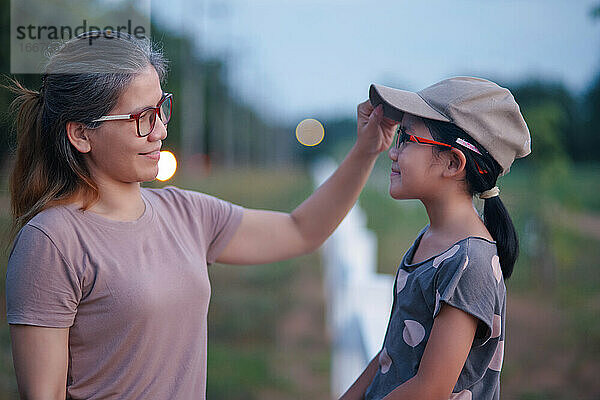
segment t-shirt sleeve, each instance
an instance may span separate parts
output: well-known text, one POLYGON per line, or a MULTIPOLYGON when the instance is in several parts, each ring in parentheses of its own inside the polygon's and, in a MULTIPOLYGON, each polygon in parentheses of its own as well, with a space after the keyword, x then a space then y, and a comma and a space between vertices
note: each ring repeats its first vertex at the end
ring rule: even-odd
POLYGON ((234 235, 242 220, 243 211, 242 207, 206 194, 200 197, 201 202, 209 211, 208 215, 211 223, 206 224, 207 236, 209 243, 207 254, 207 264, 213 264, 234 235))
POLYGON ((443 302, 476 317, 479 321, 474 341, 474 346, 481 346, 491 337, 495 308, 498 298, 499 282, 494 273, 493 263, 494 255, 488 249, 480 248, 468 240, 456 245, 447 252, 456 249, 455 254, 442 261, 437 268, 434 284, 436 292, 436 305, 433 316, 436 317, 443 302))
POLYGON ((80 281, 77 275, 50 238, 41 229, 27 224, 19 233, 8 261, 6 277, 7 320, 8 324, 21 324, 60 328, 64 328, 72 326, 80 299, 82 295, 80 281))
POLYGON ((238 205, 232 203, 204 193, 188 190, 184 190, 174 187, 169 187, 169 190, 175 190, 188 197, 194 206, 196 213, 200 220, 207 245, 207 264, 213 264, 234 235, 241 222, 244 208, 238 205))

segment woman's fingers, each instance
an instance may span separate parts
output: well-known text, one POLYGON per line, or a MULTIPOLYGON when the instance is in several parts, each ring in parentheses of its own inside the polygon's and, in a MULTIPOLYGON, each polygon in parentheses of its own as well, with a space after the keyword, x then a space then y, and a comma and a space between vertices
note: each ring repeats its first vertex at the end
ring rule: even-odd
POLYGON ((365 149, 369 148, 376 152, 385 151, 391 144, 397 123, 396 121, 383 116, 383 105, 381 104, 374 108, 368 99, 357 106, 357 119, 358 139, 365 149))
POLYGON ((367 114, 368 116, 372 112, 373 108, 369 100, 365 100, 364 102, 360 103, 357 107, 357 109, 359 113, 363 112, 367 114))
POLYGON ((369 100, 367 100, 357 106, 357 110, 358 122, 362 124, 366 124, 368 121, 374 110, 369 100))

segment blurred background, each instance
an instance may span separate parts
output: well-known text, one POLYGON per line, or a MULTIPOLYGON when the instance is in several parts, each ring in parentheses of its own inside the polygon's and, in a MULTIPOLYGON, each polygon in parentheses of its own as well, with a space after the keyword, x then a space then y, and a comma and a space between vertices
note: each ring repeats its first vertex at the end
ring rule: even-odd
MULTIPOLYGON (((600 2, 579 0, 409 1, 306 0, 177 0, 152 3, 152 39, 163 48, 172 64, 164 90, 175 94, 174 113, 163 148, 174 152, 180 167, 171 180, 146 184, 157 188, 169 184, 213 194, 243 206, 291 211, 313 191, 309 167, 323 155, 340 162, 355 141, 356 105, 366 99, 370 82, 416 91, 452 75, 470 75, 488 78, 512 90, 532 133, 532 155, 516 162, 510 174, 498 182, 521 238, 521 255, 508 286, 507 341, 502 377, 502 399, 600 399, 600 195, 600 2), (317 146, 303 146, 296 138, 296 126, 307 117, 317 119, 324 127, 325 137, 317 146)), ((320 252, 286 262, 252 267, 211 266, 212 295, 209 320, 208 399, 330 399, 332 340, 325 322, 326 298, 320 252)), ((428 219, 420 203, 394 201, 387 193, 390 161, 383 153, 359 201, 377 241, 377 268, 380 273, 394 274, 401 257, 428 219)), ((16 141, 8 108, 12 95, 0 90, 0 224, 7 229, 11 222, 7 182, 16 141)), ((3 247, 0 262, 0 399, 18 399, 6 320, 4 280, 8 250, 3 247)), ((0 73, 10 76, 10 0, 0 0, 0 73)), ((27 87, 40 88, 40 75, 15 75, 27 87)))

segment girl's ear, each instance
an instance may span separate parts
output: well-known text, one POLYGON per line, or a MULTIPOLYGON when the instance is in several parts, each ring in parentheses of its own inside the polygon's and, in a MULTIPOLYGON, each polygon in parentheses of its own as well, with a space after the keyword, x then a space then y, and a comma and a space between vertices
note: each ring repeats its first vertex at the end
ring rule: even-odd
POLYGON ((466 173, 465 169, 466 163, 466 158, 463 152, 455 148, 453 148, 448 151, 444 152, 443 154, 447 155, 446 166, 443 173, 444 177, 452 178, 453 177, 459 177, 462 179, 466 173))
POLYGON ((70 142, 78 151, 82 153, 88 153, 91 149, 91 144, 88 136, 89 130, 83 123, 75 122, 71 121, 66 123, 66 130, 68 138, 70 142))

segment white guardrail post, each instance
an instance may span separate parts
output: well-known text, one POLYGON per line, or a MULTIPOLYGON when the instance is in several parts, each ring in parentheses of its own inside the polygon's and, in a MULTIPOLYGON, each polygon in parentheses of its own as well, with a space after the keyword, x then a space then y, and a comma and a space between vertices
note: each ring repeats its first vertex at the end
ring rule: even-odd
MULTIPOLYGON (((388 321, 392 301, 393 275, 377 274, 377 243, 375 234, 366 228, 367 217, 357 203, 337 229, 324 244, 322 250, 325 277, 324 282, 327 330, 332 340, 331 387, 332 397, 337 399, 351 385, 381 348, 388 321)), ((321 185, 338 167, 332 159, 322 159, 312 165, 312 175, 315 186, 321 185)))

